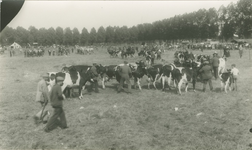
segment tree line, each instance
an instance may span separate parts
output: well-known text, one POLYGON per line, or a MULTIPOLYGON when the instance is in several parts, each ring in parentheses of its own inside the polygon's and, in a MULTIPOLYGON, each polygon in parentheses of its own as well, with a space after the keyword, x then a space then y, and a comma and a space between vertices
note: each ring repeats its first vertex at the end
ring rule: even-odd
POLYGON ((22 27, 18 27, 15 29, 7 26, 1 33, 1 42, 2 46, 11 44, 16 42, 24 46, 28 43, 39 43, 39 45, 51 45, 55 44, 62 45, 91 45, 101 43, 127 43, 149 41, 159 40, 164 41, 175 42, 183 40, 186 40, 194 42, 200 42, 209 39, 223 40, 226 41, 231 38, 235 34, 242 38, 250 38, 252 31, 252 0, 240 0, 236 4, 230 3, 227 7, 221 6, 217 11, 215 8, 205 9, 200 9, 197 11, 180 15, 150 23, 139 24, 129 28, 126 26, 118 27, 120 26, 109 26, 105 28, 102 26, 97 29, 93 28, 89 31, 84 27, 81 32, 76 28, 71 29, 68 27, 64 29, 62 27, 58 27, 55 29, 52 27, 48 29, 44 28, 37 29, 36 27, 30 26, 28 30, 22 27))

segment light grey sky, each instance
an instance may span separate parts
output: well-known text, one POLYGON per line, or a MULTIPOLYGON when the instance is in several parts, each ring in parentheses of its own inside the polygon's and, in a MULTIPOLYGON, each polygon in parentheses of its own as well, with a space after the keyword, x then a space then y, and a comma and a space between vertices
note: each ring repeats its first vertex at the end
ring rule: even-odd
POLYGON ((89 32, 93 26, 97 31, 100 26, 103 26, 105 28, 108 26, 117 26, 121 27, 125 25, 129 27, 135 26, 142 23, 150 23, 172 17, 176 15, 197 11, 202 8, 208 9, 214 7, 218 10, 221 5, 226 6, 232 2, 236 3, 238 0, 228 0, 224 1, 26 1, 17 16, 12 20, 8 26, 14 28, 21 26, 27 29, 31 26, 34 26, 38 29, 44 27, 47 29, 51 27, 55 29, 59 26, 63 28, 70 27, 72 30, 75 26, 81 32, 84 26, 89 32))

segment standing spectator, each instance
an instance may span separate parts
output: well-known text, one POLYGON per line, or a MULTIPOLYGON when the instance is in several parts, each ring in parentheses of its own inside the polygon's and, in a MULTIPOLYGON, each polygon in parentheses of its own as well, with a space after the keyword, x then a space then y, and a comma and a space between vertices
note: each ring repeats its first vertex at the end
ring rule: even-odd
POLYGON ((160 48, 157 52, 157 60, 160 60, 161 58, 161 52, 160 48))
POLYGON ((241 44, 239 47, 239 54, 240 58, 242 58, 243 50, 243 48, 241 44))
POLYGON ((63 85, 63 81, 64 79, 65 78, 57 76, 59 77, 56 77, 56 83, 52 88, 50 95, 51 105, 52 106, 54 110, 52 115, 44 129, 45 132, 48 132, 52 130, 55 125, 58 125, 63 129, 67 128, 67 124, 65 114, 63 108, 63 101, 65 98, 64 94, 62 93, 61 86, 63 85), (60 120, 57 119, 59 118, 60 120))
POLYGON ((235 89, 237 91, 238 90, 237 87, 238 89, 237 85, 237 81, 239 73, 239 70, 237 69, 235 64, 232 64, 231 67, 232 67, 231 72, 233 76, 234 83, 233 90, 235 89))
POLYGON ((218 72, 219 62, 220 64, 219 59, 216 51, 213 55, 212 61, 212 65, 214 73, 215 80, 217 80, 218 76, 218 72))
POLYGON ((48 49, 48 53, 50 57, 51 56, 52 50, 50 49, 48 49))
POLYGON ((211 78, 212 78, 212 67, 210 66, 208 61, 204 61, 204 66, 198 71, 202 74, 203 86, 203 92, 205 92, 206 88, 206 84, 209 83, 210 90, 212 91, 213 89, 211 78))
POLYGON ((35 124, 37 124, 39 120, 43 120, 44 116, 45 117, 47 113, 48 112, 43 110, 43 109, 47 104, 49 100, 49 92, 47 86, 49 78, 48 74, 45 74, 41 75, 42 79, 38 82, 37 88, 37 92, 35 101, 40 103, 42 107, 40 111, 33 117, 35 122, 35 124))
POLYGON ((152 50, 151 53, 151 65, 153 65, 154 64, 155 56, 154 52, 152 50))
POLYGON ((126 61, 124 61, 124 65, 120 67, 119 73, 121 77, 120 79, 120 83, 118 91, 119 94, 123 88, 124 81, 126 81, 128 85, 128 89, 127 93, 131 93, 131 85, 130 78, 132 75, 131 69, 127 64, 129 63, 126 61))

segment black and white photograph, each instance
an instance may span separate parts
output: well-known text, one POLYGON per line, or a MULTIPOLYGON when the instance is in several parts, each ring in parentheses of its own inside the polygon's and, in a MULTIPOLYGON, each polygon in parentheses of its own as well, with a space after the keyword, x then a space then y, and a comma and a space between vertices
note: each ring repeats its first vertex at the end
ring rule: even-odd
POLYGON ((1 0, 0 66, 0 149, 71 149, 94 150, 247 150, 252 149, 252 86, 252 0, 243 0, 149 1, 70 1, 58 0, 54 1, 40 0, 1 0))

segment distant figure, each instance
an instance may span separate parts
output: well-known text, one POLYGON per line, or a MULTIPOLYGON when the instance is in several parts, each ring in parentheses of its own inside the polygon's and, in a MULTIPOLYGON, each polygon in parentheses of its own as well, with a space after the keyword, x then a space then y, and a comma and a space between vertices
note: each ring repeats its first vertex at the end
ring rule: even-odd
POLYGON ((10 57, 14 56, 13 55, 13 46, 11 46, 10 53, 10 57))
POLYGON ((51 54, 52 50, 50 48, 48 51, 49 56, 51 56, 51 54))
POLYGON ((217 53, 216 51, 213 55, 212 61, 212 65, 214 73, 215 81, 218 77, 218 71, 219 63, 220 63, 219 59, 217 55, 217 53))
POLYGON ((157 52, 157 60, 161 60, 161 51, 160 48, 157 52))
POLYGON ((152 50, 151 53, 151 65, 153 65, 154 64, 155 56, 154 52, 152 50))
POLYGON ((238 89, 237 85, 237 81, 239 73, 239 70, 237 69, 235 64, 232 64, 231 67, 232 67, 231 72, 233 76, 234 83, 233 90, 237 90, 236 91, 238 90, 237 87, 238 89))
POLYGON ((243 50, 243 48, 241 44, 239 47, 239 54, 240 58, 242 58, 243 50))

